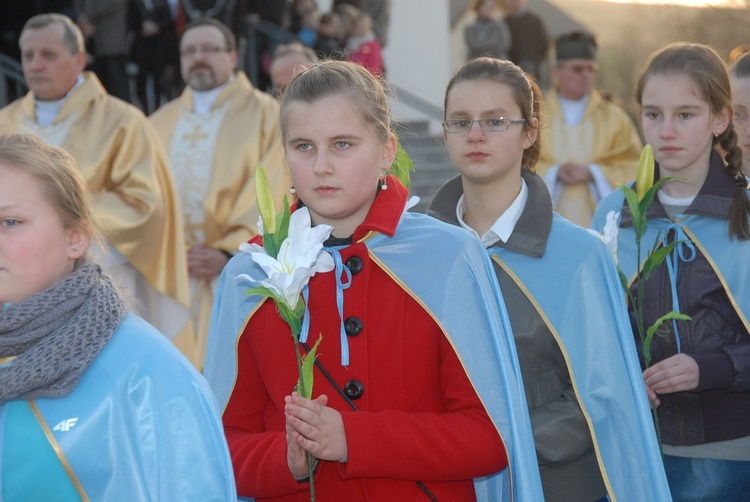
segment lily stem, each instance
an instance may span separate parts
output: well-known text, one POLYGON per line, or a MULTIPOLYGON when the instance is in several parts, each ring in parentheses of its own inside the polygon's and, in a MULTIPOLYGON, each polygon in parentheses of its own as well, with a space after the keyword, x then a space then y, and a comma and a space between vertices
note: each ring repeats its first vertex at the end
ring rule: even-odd
MULTIPOLYGON (((298 391, 301 396, 307 396, 304 380, 302 377, 302 362, 301 353, 299 345, 299 334, 292 329, 292 335, 294 343, 299 380, 299 387, 298 391)), ((308 477, 310 485, 310 498, 311 502, 315 502, 314 470, 313 458, 310 452, 306 452, 308 468, 308 477)))

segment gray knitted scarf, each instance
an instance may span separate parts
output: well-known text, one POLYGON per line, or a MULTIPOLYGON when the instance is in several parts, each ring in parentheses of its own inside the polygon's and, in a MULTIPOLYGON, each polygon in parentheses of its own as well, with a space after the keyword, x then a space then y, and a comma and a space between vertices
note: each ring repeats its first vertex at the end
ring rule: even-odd
POLYGON ((12 362, 0 367, 0 404, 10 401, 40 398, 56 398, 66 396, 74 389, 82 375, 110 339, 126 314, 126 308, 111 278, 98 266, 83 260, 73 272, 46 290, 17 303, 10 304, 6 311, 0 311, 0 358, 17 356, 12 362))

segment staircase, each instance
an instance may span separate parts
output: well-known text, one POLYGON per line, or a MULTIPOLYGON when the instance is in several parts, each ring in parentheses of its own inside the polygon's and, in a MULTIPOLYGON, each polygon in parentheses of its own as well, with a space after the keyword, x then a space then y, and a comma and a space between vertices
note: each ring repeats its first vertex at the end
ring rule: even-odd
POLYGON ((407 124, 397 125, 396 130, 403 148, 413 161, 415 170, 411 174, 411 182, 410 193, 420 198, 420 203, 410 210, 425 213, 432 198, 439 188, 447 181, 457 175, 441 137, 430 136, 427 123, 413 122, 407 124))

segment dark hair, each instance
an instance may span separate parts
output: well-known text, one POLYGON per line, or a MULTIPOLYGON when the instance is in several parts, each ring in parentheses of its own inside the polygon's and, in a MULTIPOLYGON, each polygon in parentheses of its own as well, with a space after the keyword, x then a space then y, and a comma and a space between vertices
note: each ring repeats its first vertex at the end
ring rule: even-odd
MULTIPOLYGON (((707 102, 712 113, 719 113, 728 108, 731 112, 732 106, 730 81, 726 66, 720 56, 710 47, 700 44, 680 42, 668 45, 652 54, 647 61, 646 67, 639 79, 636 91, 636 100, 641 106, 644 87, 651 76, 658 75, 686 75, 692 80, 699 95, 707 102)), ((727 128, 722 134, 713 138, 713 146, 719 145, 725 154, 726 172, 734 178, 742 180, 734 195, 729 215, 729 235, 740 240, 750 240, 750 224, 747 219, 750 209, 743 172, 742 151, 738 144, 738 138, 731 119, 727 128)))
POLYGON ((739 78, 745 78, 750 77, 750 52, 745 52, 735 59, 730 69, 730 75, 739 78))
POLYGON ((281 103, 280 118, 283 139, 286 140, 287 113, 290 104, 296 102, 313 103, 325 98, 335 96, 348 97, 355 106, 359 108, 363 119, 371 126, 375 136, 384 142, 391 136, 391 121, 387 96, 382 83, 361 65, 346 61, 328 60, 309 67, 295 76, 285 90, 281 103))
POLYGON ((41 29, 51 25, 61 25, 63 28, 63 42, 70 53, 74 55, 85 51, 85 44, 83 35, 79 27, 67 16, 55 13, 46 13, 37 15, 29 19, 24 26, 21 35, 28 30, 41 29))
POLYGON ((225 39, 226 50, 237 51, 237 45, 236 38, 232 31, 225 25, 214 18, 206 17, 199 17, 189 22, 185 27, 183 35, 192 29, 202 26, 211 26, 216 28, 221 32, 225 39))
POLYGON ((592 60, 596 59, 597 47, 596 39, 593 34, 578 30, 576 30, 558 37, 555 42, 555 57, 558 66, 562 66, 567 59, 588 59, 592 60))
POLYGON ((537 128, 537 136, 535 142, 523 152, 522 165, 533 172, 539 158, 541 147, 541 131, 538 125, 534 126, 531 120, 535 118, 541 124, 543 108, 543 101, 541 92, 534 80, 528 77, 520 67, 508 61, 487 57, 479 57, 468 62, 451 78, 446 89, 444 105, 444 119, 447 112, 449 94, 454 85, 462 82, 484 80, 508 85, 512 90, 515 101, 521 111, 522 118, 526 119, 524 126, 524 132, 529 128, 537 128))

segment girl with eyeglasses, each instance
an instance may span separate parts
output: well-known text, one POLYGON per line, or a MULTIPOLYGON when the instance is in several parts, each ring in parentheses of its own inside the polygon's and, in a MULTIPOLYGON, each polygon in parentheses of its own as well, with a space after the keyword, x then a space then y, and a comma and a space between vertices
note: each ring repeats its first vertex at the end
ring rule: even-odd
POLYGON ((445 184, 433 198, 427 214, 467 230, 487 248, 507 306, 519 357, 545 501, 604 501, 608 495, 621 500, 668 500, 668 492, 624 304, 622 292, 609 251, 597 237, 553 213, 551 199, 543 179, 533 171, 540 151, 541 96, 537 85, 513 63, 482 57, 465 64, 448 83, 445 100, 444 141, 459 175, 445 184))

